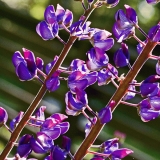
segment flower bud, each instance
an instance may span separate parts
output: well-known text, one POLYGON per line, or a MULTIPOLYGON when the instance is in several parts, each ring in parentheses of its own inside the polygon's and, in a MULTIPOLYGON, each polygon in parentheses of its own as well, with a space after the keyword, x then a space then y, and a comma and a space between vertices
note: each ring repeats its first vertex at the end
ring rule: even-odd
POLYGON ((8 115, 5 109, 1 107, 0 108, 0 127, 1 127, 6 123, 8 119, 8 115))

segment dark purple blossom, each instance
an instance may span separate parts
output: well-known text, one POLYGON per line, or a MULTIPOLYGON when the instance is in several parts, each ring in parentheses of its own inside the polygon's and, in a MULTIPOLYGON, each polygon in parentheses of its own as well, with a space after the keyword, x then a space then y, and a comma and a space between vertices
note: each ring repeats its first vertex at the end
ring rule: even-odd
MULTIPOLYGON (((58 89, 60 85, 59 74, 60 76, 60 71, 57 70, 57 71, 53 73, 51 77, 47 80, 46 81, 46 86, 48 90, 53 92, 54 91, 58 89)), ((45 69, 47 74, 49 74, 50 71, 54 65, 57 61, 58 60, 58 56, 55 56, 53 61, 52 62, 47 64, 45 69)))
POLYGON ((108 65, 109 59, 107 55, 107 54, 104 53, 106 52, 96 47, 95 47, 93 48, 92 48, 87 52, 88 60, 86 61, 87 67, 89 70, 94 71, 101 69, 102 67, 106 67, 108 65))
POLYGON ((114 39, 112 38, 107 38, 112 35, 111 33, 105 30, 103 30, 95 28, 96 29, 93 29, 91 33, 92 33, 92 36, 90 40, 91 44, 95 47, 99 48, 104 51, 106 51, 110 49, 111 49, 114 44, 114 39))
POLYGON ((151 105, 148 99, 145 99, 143 100, 139 103, 139 106, 138 111, 142 121, 145 122, 147 122, 156 118, 160 115, 160 110, 154 110, 154 108, 151 108, 154 106, 155 107, 157 106, 153 103, 157 101, 152 99, 153 101, 152 100, 151 105))
POLYGON ((63 150, 58 146, 54 146, 51 151, 50 160, 65 160, 67 156, 65 151, 63 150))
POLYGON ((160 2, 160 0, 146 0, 148 4, 155 4, 160 2))
POLYGON ((71 91, 71 92, 75 93, 76 92, 75 90, 76 88, 80 90, 83 90, 90 85, 94 84, 96 82, 97 78, 97 72, 92 72, 87 74, 81 71, 74 71, 73 73, 69 75, 68 80, 68 85, 71 91))
POLYGON ((18 76, 21 81, 30 80, 31 80, 36 77, 37 73, 37 68, 40 69, 44 68, 43 67, 43 60, 40 58, 35 58, 34 53, 31 51, 24 48, 22 48, 24 56, 22 56, 22 54, 18 51, 15 52, 12 58, 12 62, 15 68, 17 76, 18 76))
POLYGON ((160 74, 160 60, 158 60, 156 66, 156 72, 159 76, 160 74))
POLYGON ((33 115, 31 119, 31 122, 32 124, 41 125, 45 119, 44 110, 45 112, 46 106, 42 106, 38 108, 33 115))
POLYGON ((95 117, 92 119, 92 123, 89 121, 85 126, 85 137, 87 137, 94 123, 95 124, 97 120, 97 117, 95 117))
POLYGON ((81 71, 89 73, 89 71, 86 64, 85 65, 85 61, 79 59, 76 59, 72 60, 72 61, 68 69, 70 71, 81 71))
POLYGON ((111 107, 107 106, 99 111, 98 116, 100 120, 101 123, 104 124, 109 122, 112 118, 112 116, 111 107))
POLYGON ((106 8, 112 8, 116 6, 119 2, 119 0, 105 0, 104 4, 108 7, 106 8))
POLYGON ((65 136, 61 137, 63 138, 62 141, 62 147, 66 152, 70 152, 71 144, 71 139, 69 137, 65 136))
POLYGON ((116 77, 117 75, 118 77, 118 72, 116 68, 110 64, 108 62, 108 66, 107 67, 102 69, 99 71, 98 72, 98 84, 99 86, 108 84, 111 80, 111 79, 115 79, 116 77))
POLYGON ((4 123, 5 125, 8 119, 8 115, 7 112, 4 108, 0 107, 0 127, 4 125, 4 123))
POLYGON ((127 91, 127 92, 123 98, 124 101, 134 98, 136 94, 134 91, 136 91, 136 89, 134 83, 136 83, 136 80, 134 80, 132 81, 133 85, 129 85, 128 90, 129 90, 131 91, 127 91), (132 93, 132 91, 133 91, 133 92, 132 93))
POLYGON ((55 13, 57 18, 57 21, 59 25, 59 29, 64 29, 64 26, 67 28, 71 26, 73 19, 73 15, 71 11, 67 9, 65 12, 65 9, 63 7, 58 4, 57 3, 57 8, 55 13))
POLYGON ((51 40, 55 38, 58 34, 59 27, 57 22, 53 23, 54 24, 49 24, 45 21, 41 21, 36 27, 36 30, 39 36, 42 37, 43 40, 51 40))
POLYGON ((20 111, 17 117, 14 118, 10 123, 10 129, 13 131, 18 124, 21 120, 24 114, 24 112, 20 111))
POLYGON ((149 102, 151 106, 151 108, 152 108, 157 111, 160 111, 160 96, 158 95, 159 96, 155 96, 149 97, 149 102))
POLYGON ((160 80, 160 76, 156 75, 152 75, 150 76, 141 83, 140 88, 140 92, 143 97, 148 96, 154 96, 158 94, 159 90, 159 83, 156 81, 160 80))
POLYGON ((66 107, 66 112, 68 115, 72 115, 75 116, 81 113, 84 108, 85 108, 88 103, 87 95, 85 91, 81 90, 80 90, 77 88, 75 88, 75 98, 74 96, 70 91, 66 93, 65 97, 66 107))
POLYGON ((113 57, 114 61, 114 62, 116 66, 117 67, 123 67, 128 65, 129 63, 130 55, 129 54, 128 47, 125 43, 121 43, 121 48, 116 51, 114 55, 114 59, 113 57))
POLYGON ((41 124, 41 128, 39 134, 42 133, 46 134, 48 136, 53 140, 57 139, 60 135, 64 134, 68 131, 69 127, 69 123, 67 122, 61 122, 65 119, 66 119, 67 116, 64 115, 63 117, 63 114, 55 114, 46 119, 42 125, 41 124))
POLYGON ((88 21, 87 22, 83 24, 83 17, 78 21, 73 23, 70 28, 70 33, 72 36, 76 36, 81 40, 86 39, 90 39, 90 27, 89 27, 91 23, 92 22, 88 21))
POLYGON ((63 7, 61 7, 58 3, 56 13, 53 5, 49 5, 46 9, 44 13, 44 20, 39 23, 36 28, 37 33, 41 36, 43 40, 50 40, 55 38, 58 34, 59 29, 64 29, 64 25, 66 28, 70 26, 73 20, 73 15, 71 11, 67 10, 65 11, 63 7))
POLYGON ((114 24, 113 29, 113 33, 116 38, 119 41, 117 42, 122 42, 122 41, 127 39, 131 37, 135 32, 135 25, 138 24, 138 20, 136 12, 134 9, 127 5, 125 5, 126 12, 125 14, 123 10, 121 10, 121 9, 116 12, 115 18, 116 22, 114 24))
POLYGON ((152 27, 149 31, 148 35, 150 40, 154 42, 156 42, 160 41, 160 21, 157 25, 152 27))
POLYGON ((96 154, 92 160, 103 160, 108 157, 113 160, 120 160, 130 154, 134 152, 133 151, 129 149, 125 148, 119 148, 118 138, 112 138, 114 139, 110 139, 102 143, 100 147, 100 152, 102 153, 102 157, 100 154, 101 153, 99 153, 98 157, 96 154))
MULTIPOLYGON (((137 51, 139 55, 142 51, 144 47, 145 46, 141 43, 140 42, 137 46, 137 51)), ((146 44, 148 41, 149 40, 146 40, 142 43, 146 44)))
POLYGON ((17 153, 19 154, 21 158, 24 157, 24 158, 28 157, 28 156, 32 151, 31 144, 30 146, 30 141, 32 137, 31 135, 27 134, 26 134, 22 136, 19 141, 17 149, 17 153))

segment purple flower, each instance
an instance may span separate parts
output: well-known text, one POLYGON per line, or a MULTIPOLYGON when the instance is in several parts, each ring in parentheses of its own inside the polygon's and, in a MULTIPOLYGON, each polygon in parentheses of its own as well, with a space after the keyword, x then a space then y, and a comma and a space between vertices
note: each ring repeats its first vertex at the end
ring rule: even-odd
POLYGON ((159 83, 157 82, 160 78, 160 76, 156 75, 152 75, 150 76, 141 83, 140 88, 141 95, 144 97, 147 96, 154 96, 158 94, 159 90, 159 83))
POLYGON ((89 39, 90 39, 90 27, 89 27, 91 23, 92 22, 88 21, 87 22, 83 24, 83 17, 78 21, 73 23, 70 28, 70 33, 72 36, 76 36, 80 39, 78 40, 89 39))
POLYGON ((54 24, 49 24, 45 21, 41 21, 36 27, 36 31, 40 37, 42 37, 43 40, 51 40, 55 38, 58 34, 59 27, 57 22, 53 23, 54 24))
POLYGON ((74 98, 73 94, 70 91, 66 93, 65 97, 66 107, 66 112, 68 115, 72 115, 75 116, 81 113, 81 112, 85 107, 88 103, 87 95, 85 91, 81 90, 80 90, 77 88, 75 88, 76 93, 74 98))
POLYGON ((99 113, 98 112, 98 116, 99 118, 101 123, 104 124, 109 122, 112 118, 112 116, 111 107, 107 106, 105 108, 101 109, 99 113))
POLYGON ((129 149, 125 148, 120 148, 119 150, 118 138, 112 138, 114 139, 110 139, 102 143, 100 147, 100 151, 103 153, 101 157, 100 152, 99 155, 100 156, 96 156, 92 159, 95 160, 104 160, 103 157, 104 159, 104 155, 105 153, 105 158, 109 157, 110 159, 115 160, 119 160, 123 158, 132 153, 133 153, 133 151, 129 149))
POLYGON ((66 152, 70 152, 71 144, 71 139, 69 137, 65 136, 61 137, 63 138, 62 141, 62 147, 66 152))
POLYGON ((160 0, 146 0, 148 4, 155 4, 160 2, 160 0))
POLYGON ((159 76, 160 74, 160 60, 158 60, 156 66, 156 72, 159 76))
POLYGON ((156 105, 153 103, 156 102, 156 99, 155 101, 153 100, 155 102, 150 102, 152 103, 150 105, 150 103, 148 99, 146 99, 142 100, 139 104, 139 108, 138 111, 142 121, 145 122, 147 122, 156 118, 160 115, 160 110, 153 110, 155 109, 151 107, 154 106, 156 105), (152 106, 151 105, 152 104, 152 106))
POLYGON ((112 8, 116 6, 119 2, 119 0, 105 0, 104 4, 108 7, 106 8, 112 8))
POLYGON ((103 30, 95 28, 94 30, 93 28, 92 35, 92 36, 90 40, 91 44, 95 47, 99 48, 104 51, 106 51, 110 49, 111 49, 114 44, 114 39, 112 38, 107 38, 112 35, 111 33, 105 30, 103 30))
POLYGON ((60 82, 59 77, 60 73, 61 72, 57 71, 55 72, 54 72, 50 78, 46 81, 46 86, 48 90, 52 92, 58 89, 60 85, 60 82))
POLYGON ((42 69, 43 67, 43 60, 40 58, 35 58, 35 57, 32 51, 28 50, 24 48, 23 47, 24 58, 19 51, 16 51, 13 56, 12 58, 12 62, 16 70, 16 73, 20 80, 23 81, 28 80, 32 80, 37 74, 37 68, 42 69))
POLYGON ((160 41, 160 21, 157 25, 152 27, 149 31, 148 35, 150 40, 154 42, 156 42, 160 41))
POLYGON ((94 48, 92 48, 87 52, 88 60, 86 61, 87 67, 89 70, 94 71, 101 69, 102 67, 106 67, 109 61, 109 59, 107 55, 106 56, 105 51, 102 50, 96 47, 94 48))
POLYGON ((130 56, 129 55, 128 47, 125 43, 121 43, 121 48, 116 51, 114 55, 114 59, 113 57, 114 61, 114 62, 116 66, 117 67, 123 67, 128 65, 129 63, 130 56))
POLYGON ((6 125, 7 119, 8 121, 8 116, 7 112, 4 108, 0 107, 0 127, 2 127, 5 123, 6 125))
POLYGON ((22 136, 19 141, 17 149, 17 153, 19 154, 21 158, 24 157, 24 158, 28 157, 28 156, 32 151, 31 144, 30 146, 30 141, 32 137, 31 135, 27 134, 26 134, 22 136))
POLYGON ((46 8, 46 9, 44 13, 44 16, 45 20, 44 20, 39 23, 38 24, 36 27, 36 29, 37 33, 41 36, 43 40, 49 40, 55 38, 58 34, 59 27, 57 22, 57 18, 55 14, 55 11, 54 6, 50 5, 46 8))
POLYGON ((116 68, 110 64, 108 62, 108 64, 107 68, 104 68, 99 71, 98 72, 98 84, 99 86, 108 84, 111 80, 111 79, 115 79, 116 77, 114 76, 118 76, 118 72, 116 68))
POLYGON ((76 88, 80 90, 83 90, 90 85, 94 84, 96 82, 97 78, 97 72, 92 72, 87 74, 83 72, 79 71, 74 71, 73 73, 69 75, 68 80, 68 85, 71 91, 71 92, 75 93, 76 92, 75 90, 76 88))
POLYGON ((32 124, 41 125, 45 119, 44 110, 45 112, 46 106, 40 106, 42 107, 38 108, 32 117, 34 118, 32 119, 31 117, 31 122, 32 124))
POLYGON ((116 13, 115 18, 116 22, 114 24, 113 29, 113 33, 116 38, 119 41, 117 42, 122 42, 122 41, 127 39, 131 37, 135 32, 135 25, 139 23, 138 22, 136 11, 134 9, 127 5, 125 5, 126 12, 125 14, 123 10, 118 10, 116 13))
POLYGON ((58 146, 54 146, 51 151, 50 159, 48 160, 65 160, 67 156, 66 157, 66 152, 59 147, 58 146))
POLYGON ((14 118, 10 123, 10 129, 13 131, 21 120, 24 114, 24 112, 20 111, 17 117, 14 118))
POLYGON ((132 81, 133 85, 129 85, 128 90, 131 90, 127 92, 123 98, 124 101, 131 99, 135 97, 136 93, 134 93, 135 90, 136 92, 136 89, 134 83, 136 83, 136 80, 134 80, 132 81), (133 92, 132 92, 132 91, 133 91, 133 92))
POLYGON ((69 123, 67 122, 62 122, 63 120, 67 118, 68 117, 62 114, 53 114, 53 115, 46 119, 42 125, 41 126, 40 132, 38 132, 39 134, 42 133, 47 135, 48 136, 53 140, 57 139, 60 135, 64 134, 68 131, 69 127, 69 123))
MULTIPOLYGON (((57 71, 53 73, 51 77, 47 80, 46 81, 46 86, 48 90, 52 92, 58 89, 60 85, 59 74, 60 76, 60 71, 57 70, 57 71)), ((58 60, 58 56, 55 56, 53 61, 52 62, 47 64, 45 70, 46 68, 46 72, 48 75, 50 71, 57 61, 58 60)))
POLYGON ((58 4, 57 3, 57 8, 55 13, 57 18, 57 21, 59 25, 59 29, 64 29, 64 26, 67 28, 71 26, 73 19, 73 15, 71 11, 67 9, 66 12, 63 7, 58 4))
POLYGON ((160 111, 160 96, 158 95, 159 96, 155 96, 149 97, 149 102, 151 106, 151 108, 157 111, 160 111))
MULTIPOLYGON (((139 55, 142 51, 144 47, 140 42, 137 46, 137 51, 139 55)), ((149 40, 146 40, 142 43, 146 44, 148 41, 149 40)))
POLYGON ((87 137, 94 123, 95 124, 97 120, 97 117, 95 117, 92 119, 92 123, 89 121, 85 126, 85 137, 87 137))
POLYGON ((76 59, 72 60, 72 61, 68 69, 70 71, 80 71, 87 72, 88 74, 89 71, 86 64, 85 65, 85 61, 79 59, 76 59))

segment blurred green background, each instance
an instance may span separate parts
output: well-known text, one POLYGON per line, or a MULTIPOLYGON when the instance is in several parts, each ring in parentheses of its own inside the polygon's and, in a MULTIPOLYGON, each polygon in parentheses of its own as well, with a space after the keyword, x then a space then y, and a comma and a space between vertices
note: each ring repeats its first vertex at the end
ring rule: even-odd
MULTIPOLYGON (((55 55, 59 55, 63 46, 56 38, 52 41, 44 41, 39 37, 35 31, 36 26, 39 21, 43 19, 43 14, 46 7, 50 4, 56 5, 58 3, 66 9, 70 9, 74 14, 74 21, 77 21, 83 11, 80 3, 72 0, 1 0, 0 3, 0 106, 4 107, 8 112, 9 116, 8 122, 16 116, 19 111, 25 111, 34 98, 41 85, 38 81, 21 82, 16 75, 11 60, 13 53, 18 50, 21 51, 23 47, 33 51, 37 57, 43 58, 45 65, 51 61, 55 55)), ((123 105, 120 105, 113 114, 113 119, 104 129, 98 138, 95 144, 100 144, 104 141, 110 138, 113 138, 116 131, 124 133, 126 137, 123 147, 127 147, 134 150, 134 153, 126 158, 124 160, 159 160, 160 154, 160 118, 159 118, 147 123, 142 122, 135 108, 123 105)), ((112 32, 112 26, 114 23, 114 14, 119 8, 124 9, 124 4, 127 4, 133 7, 137 12, 139 20, 139 24, 147 33, 151 26, 155 25, 160 19, 160 3, 156 5, 148 5, 144 0, 135 0, 129 1, 121 0, 118 6, 112 9, 107 9, 105 6, 94 11, 89 20, 92 21, 91 27, 105 29, 112 32)), ((115 87, 111 84, 99 87, 95 84, 86 90, 88 94, 89 104, 95 111, 98 111, 107 104, 109 99, 115 91, 115 87)), ((56 112, 60 112, 65 113, 65 109, 64 96, 68 89, 65 82, 62 82, 59 90, 53 93, 47 93, 39 106, 43 105, 47 106, 46 117, 56 112)), ((71 124, 70 130, 66 135, 72 138, 72 153, 74 153, 78 146, 82 141, 84 137, 84 127, 87 121, 81 114, 77 117, 69 116, 68 120, 71 124)), ((86 52, 93 46, 87 41, 76 41, 63 64, 63 66, 68 66, 74 58, 86 59, 86 52)), ((155 74, 155 61, 149 60, 141 70, 137 79, 140 82, 151 74, 155 74)), ((11 134, 3 127, 0 130, 0 153, 5 146, 11 134)), ((132 65, 137 56, 136 46, 138 43, 133 39, 131 39, 126 42, 128 44, 131 57, 131 63, 132 65)), ((113 53, 121 46, 116 42, 114 46, 110 51, 106 52, 110 58, 111 63, 113 63, 113 53)), ((38 129, 29 126, 24 129, 23 135, 25 133, 34 134, 38 129)), ((69 35, 64 31, 60 31, 60 37, 67 41, 69 35)), ((139 95, 129 102, 138 103, 142 98, 139 95)), ((123 73, 127 73, 128 67, 119 69, 119 75, 123 73)), ((32 157, 36 157, 40 160, 44 159, 43 155, 32 154, 32 157)), ((136 34, 141 40, 146 39, 137 30, 136 34)), ((154 49, 154 54, 159 55, 160 50, 159 46, 154 49)), ((61 143, 61 138, 60 138, 54 142, 57 144, 61 143)), ((15 147, 13 151, 10 155, 11 156, 15 154, 15 147)), ((89 156, 84 159, 90 159, 89 156)))

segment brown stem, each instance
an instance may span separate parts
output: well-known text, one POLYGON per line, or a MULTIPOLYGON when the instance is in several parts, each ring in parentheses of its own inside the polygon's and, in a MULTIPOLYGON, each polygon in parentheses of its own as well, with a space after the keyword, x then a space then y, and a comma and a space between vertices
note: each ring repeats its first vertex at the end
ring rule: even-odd
MULTIPOLYGON (((112 112, 113 112, 121 101, 121 100, 127 91, 130 83, 134 80, 137 75, 144 64, 148 59, 150 55, 150 54, 156 45, 157 44, 156 42, 152 42, 148 40, 148 41, 146 45, 140 55, 139 55, 137 59, 128 73, 123 81, 122 80, 118 88, 115 93, 112 97, 106 106, 108 106, 108 104, 110 104, 111 101, 114 101, 115 103, 116 104, 111 107, 112 112)), ((98 119, 96 123, 93 127, 88 135, 84 140, 74 156, 75 160, 81 160, 87 153, 87 151, 94 142, 101 131, 105 125, 106 124, 101 124, 101 123, 98 119)))

